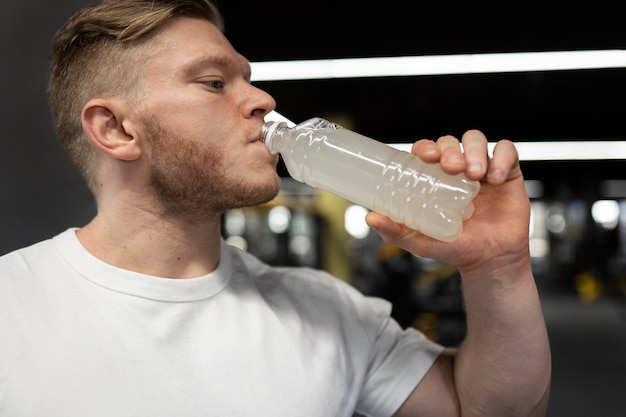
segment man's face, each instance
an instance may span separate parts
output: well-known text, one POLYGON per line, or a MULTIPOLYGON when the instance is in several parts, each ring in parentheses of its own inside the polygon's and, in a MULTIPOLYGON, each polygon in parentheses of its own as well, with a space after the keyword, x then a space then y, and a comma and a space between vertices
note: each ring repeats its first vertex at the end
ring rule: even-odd
POLYGON ((269 153, 259 139, 264 116, 275 107, 275 102, 269 95, 250 85, 249 63, 234 50, 222 33, 208 21, 189 18, 176 18, 162 27, 155 43, 154 55, 145 67, 143 78, 144 91, 139 105, 143 139, 150 162, 150 183, 160 201, 169 210, 177 214, 198 214, 224 211, 229 208, 259 204, 273 198, 279 190, 279 180, 276 173, 277 157, 269 153))

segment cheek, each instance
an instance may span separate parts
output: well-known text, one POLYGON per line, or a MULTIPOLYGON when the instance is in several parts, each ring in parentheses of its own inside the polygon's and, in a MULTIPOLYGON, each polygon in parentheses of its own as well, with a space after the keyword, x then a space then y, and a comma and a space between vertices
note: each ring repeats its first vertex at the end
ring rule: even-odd
POLYGON ((221 127, 226 119, 220 105, 213 100, 208 100, 196 92, 190 87, 189 91, 185 90, 180 94, 169 94, 165 93, 151 96, 150 101, 146 106, 144 114, 149 115, 153 122, 165 126, 171 131, 181 135, 187 136, 193 134, 203 133, 207 134, 212 130, 222 130, 221 127))
POLYGON ((189 139, 196 141, 208 146, 212 146, 221 148, 225 154, 229 153, 231 148, 237 148, 243 141, 246 137, 239 133, 238 127, 229 121, 228 117, 220 117, 218 113, 213 111, 195 112, 193 116, 185 118, 186 127, 178 123, 178 126, 190 135, 189 139))

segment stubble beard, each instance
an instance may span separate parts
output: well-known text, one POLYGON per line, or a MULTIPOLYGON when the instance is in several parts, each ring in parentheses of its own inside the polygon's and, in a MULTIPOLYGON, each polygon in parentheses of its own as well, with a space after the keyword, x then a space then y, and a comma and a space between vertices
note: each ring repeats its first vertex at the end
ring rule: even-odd
POLYGON ((268 202, 276 196, 280 187, 280 181, 277 175, 270 180, 262 182, 255 181, 254 172, 247 176, 248 180, 242 180, 230 174, 231 170, 224 156, 224 148, 193 142, 169 131, 153 119, 152 121, 144 121, 145 131, 150 142, 151 153, 150 184, 156 198, 161 205, 165 213, 179 217, 186 217, 198 222, 213 219, 230 209, 252 206, 268 202))

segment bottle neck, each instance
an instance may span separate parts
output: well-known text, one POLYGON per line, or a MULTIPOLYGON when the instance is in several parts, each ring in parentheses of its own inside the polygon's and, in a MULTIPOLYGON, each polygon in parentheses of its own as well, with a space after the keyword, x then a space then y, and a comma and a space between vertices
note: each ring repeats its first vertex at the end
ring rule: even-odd
POLYGON ((280 152, 280 139, 289 128, 285 122, 279 122, 271 121, 265 123, 262 128, 261 138, 263 142, 267 148, 271 153, 275 154, 280 152))

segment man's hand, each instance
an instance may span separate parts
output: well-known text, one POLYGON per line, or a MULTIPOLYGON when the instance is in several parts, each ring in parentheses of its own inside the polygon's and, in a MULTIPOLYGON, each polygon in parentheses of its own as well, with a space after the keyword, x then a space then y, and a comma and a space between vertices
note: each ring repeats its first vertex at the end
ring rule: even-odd
POLYGON ((483 134, 475 129, 465 133, 462 138, 463 152, 458 140, 451 136, 443 136, 435 142, 423 139, 415 142, 411 152, 427 163, 439 163, 444 171, 451 174, 465 173, 468 178, 482 182, 480 192, 473 201, 475 210, 471 218, 464 222, 462 234, 456 241, 445 243, 426 236, 377 213, 370 213, 367 217, 368 224, 378 232, 384 240, 420 256, 436 259, 458 267, 462 272, 475 270, 485 267, 484 262, 490 262, 490 269, 497 267, 496 262, 508 263, 522 260, 528 256, 528 229, 530 208, 516 149, 512 141, 502 140, 497 143, 493 152, 493 158, 488 157, 487 140, 483 134))
POLYGON ((414 144, 412 152, 426 162, 439 163, 445 172, 452 174, 464 173, 469 179, 481 181, 481 189, 473 201, 475 209, 472 217, 464 222, 462 233, 454 242, 440 242, 376 213, 368 214, 367 221, 386 241, 420 256, 436 259, 457 267, 461 273, 468 334, 457 352, 442 354, 396 415, 505 416, 545 416, 550 380, 550 349, 529 255, 529 235, 530 203, 526 192, 515 145, 507 140, 501 140, 495 146, 492 159, 488 155, 486 138, 481 132, 473 130, 465 133, 462 138, 463 152, 458 140, 451 136, 440 137, 436 142, 421 140, 414 144))

